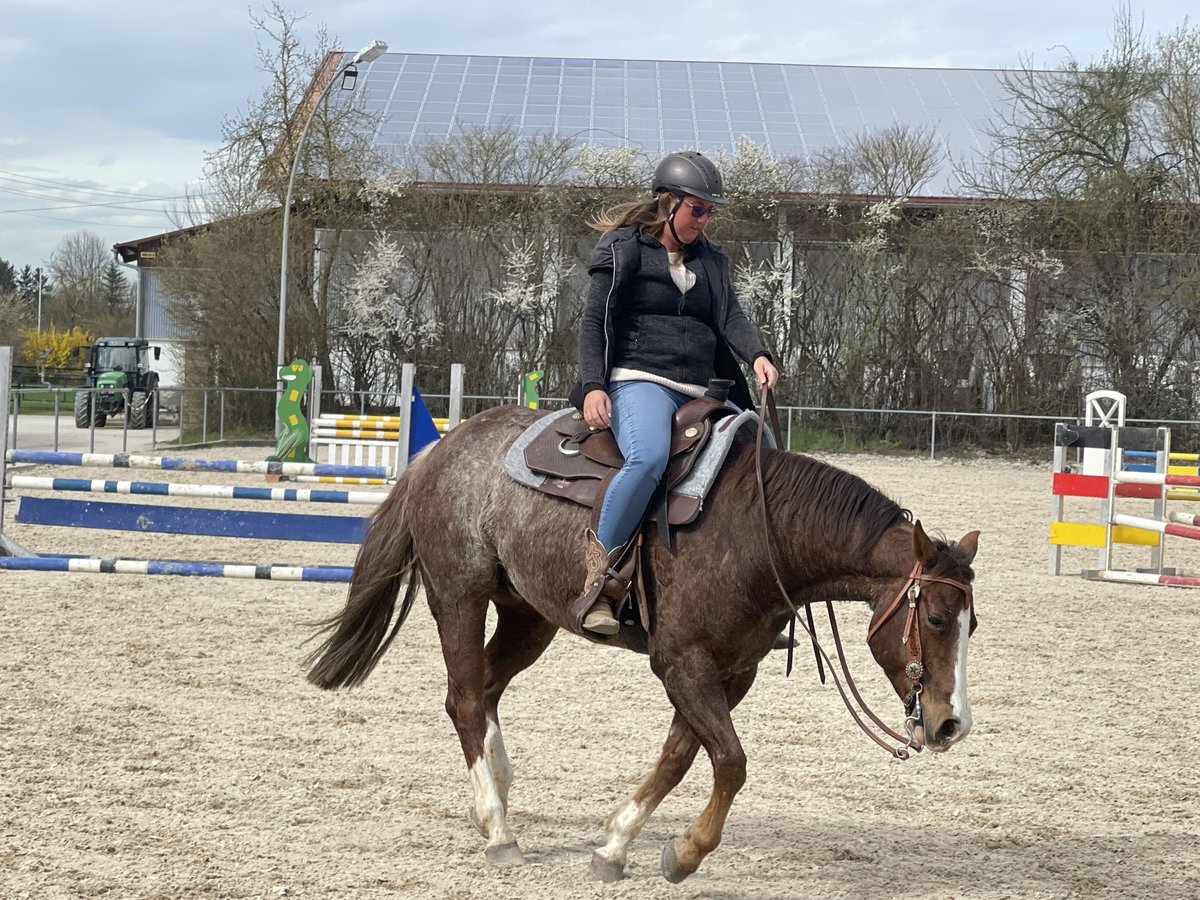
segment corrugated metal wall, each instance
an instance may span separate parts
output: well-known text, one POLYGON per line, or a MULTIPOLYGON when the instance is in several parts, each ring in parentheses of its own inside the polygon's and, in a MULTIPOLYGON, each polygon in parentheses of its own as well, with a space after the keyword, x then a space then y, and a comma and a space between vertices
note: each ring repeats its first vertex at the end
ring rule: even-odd
POLYGON ((161 288, 159 274, 153 267, 143 267, 138 271, 142 281, 142 336, 150 340, 188 340, 188 335, 176 316, 172 314, 169 296, 161 288))

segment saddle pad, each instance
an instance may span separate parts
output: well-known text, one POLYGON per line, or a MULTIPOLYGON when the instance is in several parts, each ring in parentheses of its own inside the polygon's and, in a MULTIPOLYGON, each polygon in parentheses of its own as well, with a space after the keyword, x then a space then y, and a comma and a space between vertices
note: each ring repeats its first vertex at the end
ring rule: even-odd
MULTIPOLYGON (((756 428, 758 421, 757 413, 747 410, 714 423, 712 436, 704 447, 688 475, 672 490, 672 496, 684 502, 684 506, 695 511, 688 516, 689 522, 700 511, 703 499, 712 486, 728 454, 735 436, 743 425, 750 424, 756 428)), ((529 469, 525 461, 525 449, 537 437, 565 416, 573 415, 576 410, 569 408, 540 418, 519 435, 505 455, 504 466, 509 475, 518 482, 535 489, 542 485, 547 477, 529 469)), ((769 428, 764 433, 764 444, 775 447, 769 428)))

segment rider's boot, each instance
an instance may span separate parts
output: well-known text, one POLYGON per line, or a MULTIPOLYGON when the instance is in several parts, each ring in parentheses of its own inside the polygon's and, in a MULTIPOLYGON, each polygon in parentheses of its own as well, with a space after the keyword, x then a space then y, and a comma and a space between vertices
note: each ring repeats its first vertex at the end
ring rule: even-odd
POLYGON ((628 594, 634 561, 632 553, 627 554, 634 542, 634 538, 611 551, 606 551, 593 530, 589 528, 584 534, 586 575, 583 592, 572 606, 582 630, 602 635, 614 635, 620 630, 615 614, 618 606, 628 594))

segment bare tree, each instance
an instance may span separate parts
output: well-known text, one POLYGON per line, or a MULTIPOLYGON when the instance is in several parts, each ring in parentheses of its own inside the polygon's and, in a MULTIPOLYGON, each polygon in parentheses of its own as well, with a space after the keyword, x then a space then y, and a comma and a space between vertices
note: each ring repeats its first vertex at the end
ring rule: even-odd
POLYGON ((27 306, 16 292, 5 292, 0 294, 0 333, 6 335, 6 343, 17 344, 17 336, 21 334, 22 330, 30 324, 30 319, 27 306))
POLYGON ((279 257, 281 250, 281 207, 297 151, 288 270, 286 353, 322 364, 331 370, 329 278, 344 228, 362 228, 360 186, 387 168, 379 154, 370 148, 371 118, 358 99, 332 99, 322 93, 342 60, 324 29, 318 30, 314 47, 304 47, 297 28, 302 17, 273 0, 261 16, 250 16, 259 37, 258 58, 269 79, 261 95, 243 113, 227 118, 222 127, 224 144, 206 160, 205 226, 165 248, 159 260, 165 283, 177 299, 176 312, 199 345, 219 348, 208 364, 189 368, 189 377, 219 379, 221 384, 261 384, 273 376, 275 335, 279 316, 279 257), (299 144, 302 126, 311 113, 312 123, 302 148, 299 144), (316 228, 322 231, 322 253, 314 253, 316 228))
POLYGON ((51 300, 45 304, 45 319, 60 327, 69 328, 78 325, 91 328, 94 324, 111 327, 110 309, 106 299, 106 272, 112 264, 112 257, 99 235, 88 231, 77 231, 69 234, 60 241, 53 253, 50 262, 50 271, 56 287, 51 300))
POLYGON ((808 176, 812 189, 819 193, 889 197, 910 197, 916 195, 939 171, 948 154, 932 126, 911 126, 904 124, 894 124, 875 131, 864 132, 853 137, 846 145, 816 154, 809 164, 808 176))
POLYGON ((967 182, 1002 203, 1027 203, 1037 213, 1025 217, 1024 245, 1045 248, 1063 259, 1065 274, 1048 292, 1056 322, 1072 323, 1076 345, 1093 360, 1087 367, 1097 381, 1127 392, 1132 409, 1158 411, 1200 360, 1197 327, 1195 213, 1200 82, 1200 33, 1184 27, 1150 42, 1127 7, 1116 15, 1113 46, 1099 60, 1085 65, 1068 57, 1060 71, 1048 72, 1025 66, 1004 76, 1011 109, 992 130, 996 149, 986 173, 967 173, 967 182))
POLYGON ((415 155, 418 177, 453 184, 488 185, 520 185, 528 187, 564 183, 571 168, 571 152, 576 145, 572 138, 543 133, 524 139, 512 128, 459 127, 452 136, 428 140, 415 155))

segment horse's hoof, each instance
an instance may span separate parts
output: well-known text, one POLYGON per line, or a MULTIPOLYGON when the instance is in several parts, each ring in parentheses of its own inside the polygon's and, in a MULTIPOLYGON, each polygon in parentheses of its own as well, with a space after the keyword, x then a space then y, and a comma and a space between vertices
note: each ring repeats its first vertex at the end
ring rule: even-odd
POLYGON ((660 860, 662 874, 667 881, 674 884, 682 883, 692 872, 684 868, 679 861, 675 849, 673 840, 668 840, 664 845, 660 860))
POLYGON ((479 820, 476 812, 474 806, 470 806, 468 810, 469 819, 472 825, 483 838, 487 839, 489 835, 479 820))
POLYGON ((623 865, 612 861, 594 851, 591 858, 590 871, 595 878, 604 883, 610 883, 618 881, 625 877, 623 865))
POLYGON ((512 841, 511 843, 485 847, 485 857, 492 866, 500 867, 522 865, 525 861, 517 843, 512 841))

